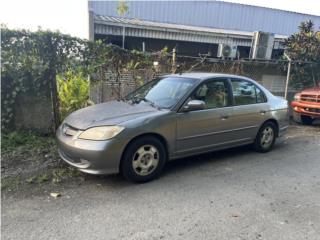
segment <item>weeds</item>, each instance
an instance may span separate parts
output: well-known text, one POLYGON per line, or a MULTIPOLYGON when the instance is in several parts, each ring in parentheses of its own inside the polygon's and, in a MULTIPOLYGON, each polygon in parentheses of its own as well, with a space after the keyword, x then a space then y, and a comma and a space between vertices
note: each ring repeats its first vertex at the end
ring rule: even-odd
POLYGON ((35 132, 19 132, 13 131, 15 132, 7 133, 9 134, 2 133, 1 138, 1 147, 2 153, 6 153, 7 152, 12 151, 21 146, 28 148, 26 149, 31 149, 35 148, 40 149, 46 149, 50 148, 55 145, 55 141, 53 137, 49 135, 50 136, 45 136, 35 132))
POLYGON ((37 184, 43 183, 49 181, 49 177, 48 174, 44 173, 42 174, 41 174, 37 176, 33 176, 26 179, 26 182, 31 183, 39 183, 37 184))
POLYGON ((83 180, 82 175, 82 173, 76 169, 68 166, 64 167, 62 167, 54 169, 52 172, 52 183, 59 183, 63 180, 79 177, 79 179, 83 180))
POLYGON ((30 189, 35 187, 33 185, 39 185, 60 184, 60 183, 74 180, 78 181, 84 181, 83 174, 76 169, 60 162, 57 152, 56 142, 52 135, 45 136, 34 132, 14 132, 6 134, 2 134, 1 139, 2 154, 1 162, 2 164, 1 189, 6 191, 14 191, 23 189, 27 186, 23 184, 28 184, 30 189))
POLYGON ((17 189, 18 185, 22 184, 21 183, 21 178, 18 176, 14 177, 10 177, 4 178, 1 179, 1 190, 13 190, 17 189))
POLYGON ((57 75, 58 93, 60 101, 60 109, 62 120, 69 114, 74 111, 88 106, 93 104, 89 99, 89 80, 84 77, 82 73, 74 73, 71 71, 67 71, 65 75, 57 75))

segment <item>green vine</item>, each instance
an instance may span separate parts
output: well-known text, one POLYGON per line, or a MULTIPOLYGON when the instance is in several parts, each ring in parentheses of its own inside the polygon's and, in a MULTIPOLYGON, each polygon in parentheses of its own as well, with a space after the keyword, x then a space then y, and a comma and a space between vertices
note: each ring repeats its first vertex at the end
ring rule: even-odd
MULTIPOLYGON (((1 33, 1 49, 2 53, 1 72, 2 77, 1 86, 1 103, 2 111, 1 116, 2 130, 9 130, 14 128, 15 105, 18 97, 23 94, 30 94, 40 98, 45 97, 52 97, 54 113, 59 113, 61 109, 59 105, 56 77, 65 75, 70 71, 76 73, 77 71, 81 72, 84 79, 89 75, 92 82, 99 81, 107 81, 107 73, 112 73, 116 75, 116 81, 113 89, 119 99, 121 88, 120 76, 124 73, 130 71, 134 72, 143 69, 150 69, 155 72, 158 70, 153 67, 153 61, 168 62, 167 49, 154 53, 148 54, 133 50, 129 51, 113 45, 107 45, 100 41, 92 42, 73 37, 56 32, 44 31, 40 29, 36 32, 32 32, 24 30, 11 30, 2 26, 1 33)), ((135 79, 140 86, 142 77, 138 74, 134 74, 135 79)), ((55 126, 62 119, 56 114, 56 121, 55 126)), ((64 85, 60 77, 60 86, 64 85)))

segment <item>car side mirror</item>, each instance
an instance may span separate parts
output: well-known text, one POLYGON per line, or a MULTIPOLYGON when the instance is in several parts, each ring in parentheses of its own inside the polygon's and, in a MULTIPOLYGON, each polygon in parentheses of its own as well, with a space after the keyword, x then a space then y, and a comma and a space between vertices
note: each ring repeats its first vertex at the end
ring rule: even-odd
POLYGON ((193 111, 197 110, 201 110, 205 109, 205 105, 206 105, 204 101, 198 100, 192 100, 187 103, 187 104, 183 106, 182 111, 185 112, 193 111))

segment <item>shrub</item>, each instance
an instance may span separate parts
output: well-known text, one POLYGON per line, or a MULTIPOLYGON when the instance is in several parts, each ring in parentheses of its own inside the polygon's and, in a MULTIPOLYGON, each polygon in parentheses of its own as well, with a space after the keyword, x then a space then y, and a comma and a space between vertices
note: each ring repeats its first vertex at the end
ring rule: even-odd
POLYGON ((82 73, 75 73, 69 70, 63 75, 57 75, 58 91, 60 102, 60 109, 62 120, 69 114, 74 111, 85 107, 93 104, 89 99, 89 80, 84 77, 82 73))

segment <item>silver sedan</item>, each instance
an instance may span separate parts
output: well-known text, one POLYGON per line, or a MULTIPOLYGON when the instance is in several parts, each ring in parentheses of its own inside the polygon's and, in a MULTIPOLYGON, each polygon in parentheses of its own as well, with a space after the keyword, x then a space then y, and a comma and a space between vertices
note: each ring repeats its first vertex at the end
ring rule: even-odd
POLYGON ((259 152, 267 152, 271 150, 275 142, 276 137, 280 136, 288 126, 288 102, 284 99, 273 95, 265 88, 249 78, 233 75, 205 73, 189 73, 178 75, 169 75, 151 81, 130 94, 120 101, 112 101, 88 107, 74 112, 67 117, 57 131, 57 137, 60 157, 66 162, 84 172, 94 174, 120 173, 127 179, 134 182, 145 182, 158 177, 167 161, 196 154, 250 144, 259 152))

